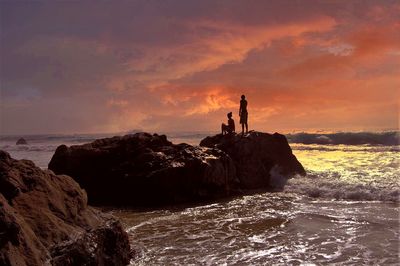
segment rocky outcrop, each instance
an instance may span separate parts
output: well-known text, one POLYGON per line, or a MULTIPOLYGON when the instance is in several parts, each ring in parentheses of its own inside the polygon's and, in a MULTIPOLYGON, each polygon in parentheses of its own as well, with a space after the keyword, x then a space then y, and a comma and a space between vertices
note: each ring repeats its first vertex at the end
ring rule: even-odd
POLYGON ((30 160, 14 160, 5 151, 0 151, 0 265, 125 265, 129 263, 132 254, 129 243, 128 236, 119 223, 111 217, 87 206, 87 195, 72 178, 64 175, 56 175, 50 171, 44 171, 34 165, 30 160))
POLYGON ((272 135, 258 132, 251 132, 243 137, 233 134, 212 136, 202 140, 201 146, 193 146, 186 144, 171 144, 164 135, 141 133, 119 137, 100 139, 87 144, 68 147, 64 145, 58 147, 49 164, 49 168, 58 174, 67 174, 74 178, 88 193, 90 203, 100 205, 113 205, 146 206, 151 207, 184 203, 193 203, 204 200, 208 200, 235 194, 244 189, 272 189, 282 186, 288 177, 298 174, 305 174, 304 169, 293 154, 285 136, 276 133, 272 135))
POLYGON ((281 186, 286 179, 296 174, 305 175, 305 170, 293 154, 285 136, 277 133, 271 134, 252 131, 243 136, 238 134, 218 135, 207 137, 200 142, 200 146, 213 148, 217 148, 227 153, 234 162, 237 176, 240 182, 240 187, 244 189, 272 188, 281 186))
POLYGON ((23 138, 21 138, 17 140, 16 145, 27 145, 28 144, 26 140, 23 138))
POLYGON ((165 135, 141 133, 131 135, 102 139, 87 144, 68 147, 64 145, 58 147, 49 164, 49 168, 57 174, 67 174, 74 178, 88 193, 90 203, 100 205, 160 206, 201 201, 229 195, 237 183, 235 168, 232 159, 219 149, 210 148, 181 144, 175 145, 168 141, 165 135))

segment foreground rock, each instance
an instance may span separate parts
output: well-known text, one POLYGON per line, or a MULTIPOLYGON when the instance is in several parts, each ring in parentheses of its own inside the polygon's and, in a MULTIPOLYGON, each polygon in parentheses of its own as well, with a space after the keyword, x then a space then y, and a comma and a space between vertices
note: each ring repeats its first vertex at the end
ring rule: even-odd
POLYGON ((293 154, 285 136, 277 133, 270 134, 252 131, 242 137, 240 134, 219 135, 207 137, 200 142, 200 146, 207 147, 217 148, 227 153, 233 159, 236 169, 237 176, 240 182, 240 187, 244 189, 272 188, 283 186, 286 179, 297 174, 305 175, 305 170, 293 154))
POLYGON ((220 150, 212 148, 196 147, 186 144, 175 145, 168 141, 164 135, 151 135, 147 133, 136 133, 138 134, 96 140, 92 143, 68 147, 64 145, 58 147, 49 164, 49 168, 58 174, 66 174, 72 176, 89 194, 89 203, 107 205, 155 206, 170 205, 180 203, 191 203, 229 195, 237 183, 234 164, 230 157, 220 150))
POLYGON ((23 160, 13 160, 7 152, 0 151, 0 265, 125 265, 129 263, 131 256, 131 251, 127 234, 115 219, 87 206, 87 198, 86 194, 73 179, 67 176, 58 176, 48 171, 44 171, 34 165, 31 161, 23 160))
POLYGON ((130 261, 131 255, 129 251, 129 242, 126 233, 119 222, 115 220, 109 220, 103 225, 87 231, 83 234, 81 234, 75 239, 63 242, 55 246, 51 250, 51 264, 56 265, 126 265, 130 261))

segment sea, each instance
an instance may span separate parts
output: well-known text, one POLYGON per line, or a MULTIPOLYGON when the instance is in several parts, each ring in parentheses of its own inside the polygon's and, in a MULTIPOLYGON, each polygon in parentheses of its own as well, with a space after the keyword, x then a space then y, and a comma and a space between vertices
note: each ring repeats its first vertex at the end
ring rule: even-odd
MULTIPOLYGON (((400 265, 400 199, 400 160, 399 131, 388 133, 367 133, 297 134, 288 136, 293 153, 307 170, 307 176, 303 177, 297 176, 286 181, 283 192, 256 193, 223 200, 210 204, 153 210, 105 209, 121 219, 136 251, 132 265, 400 265)), ((0 136, 0 149, 7 151, 16 159, 29 159, 42 168, 46 168, 57 146, 62 144, 71 145, 86 143, 98 138, 113 136, 109 134, 78 134, 74 135, 45 135, 23 136, 29 145, 14 145, 20 136, 0 136)), ((175 143, 186 143, 197 145, 207 133, 168 133, 168 139, 175 143)))

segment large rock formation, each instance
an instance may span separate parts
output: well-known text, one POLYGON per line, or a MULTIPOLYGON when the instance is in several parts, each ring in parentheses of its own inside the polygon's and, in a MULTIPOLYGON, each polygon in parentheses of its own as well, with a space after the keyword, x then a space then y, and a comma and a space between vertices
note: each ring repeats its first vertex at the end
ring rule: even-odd
POLYGON ((284 135, 276 133, 271 135, 271 134, 252 131, 243 136, 238 134, 218 135, 207 137, 200 142, 200 146, 207 147, 217 148, 225 152, 233 159, 236 169, 237 176, 240 182, 240 187, 244 189, 272 188, 279 187, 284 183, 285 179, 290 177, 296 174, 305 175, 305 170, 293 154, 291 149, 284 135))
POLYGON ((88 193, 90 203, 108 205, 157 206, 193 202, 229 195, 231 190, 235 188, 236 180, 235 168, 230 157, 220 150, 216 149, 182 144, 175 145, 168 141, 165 135, 151 135, 147 133, 139 133, 131 135, 102 139, 87 144, 68 147, 64 145, 58 147, 49 164, 49 168, 58 174, 67 174, 74 178, 88 193))
POLYGON ((14 160, 5 151, 0 151, 0 265, 125 265, 129 263, 132 254, 129 243, 128 236, 119 223, 111 217, 87 206, 87 198, 86 194, 73 179, 67 176, 55 175, 50 171, 44 171, 34 165, 30 160, 14 160))
POLYGON ((90 203, 102 205, 158 206, 182 203, 192 203, 203 200, 208 200, 235 194, 244 189, 269 189, 282 186, 287 177, 297 174, 305 174, 304 169, 293 154, 284 136, 277 133, 273 135, 257 132, 252 132, 244 137, 237 135, 219 135, 208 137, 201 142, 201 146, 193 146, 186 144, 175 145, 168 141, 164 135, 141 133, 119 137, 100 139, 88 144, 71 146, 59 146, 49 164, 49 168, 58 174, 66 174, 72 177, 87 190, 90 203))

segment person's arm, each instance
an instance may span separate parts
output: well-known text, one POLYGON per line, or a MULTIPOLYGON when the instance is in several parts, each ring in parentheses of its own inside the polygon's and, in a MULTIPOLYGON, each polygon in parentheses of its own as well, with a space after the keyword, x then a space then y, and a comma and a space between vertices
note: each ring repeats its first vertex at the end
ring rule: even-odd
POLYGON ((240 102, 239 114, 239 118, 241 115, 242 107, 242 103, 240 102))

